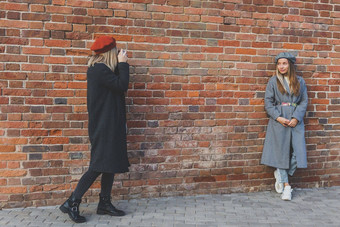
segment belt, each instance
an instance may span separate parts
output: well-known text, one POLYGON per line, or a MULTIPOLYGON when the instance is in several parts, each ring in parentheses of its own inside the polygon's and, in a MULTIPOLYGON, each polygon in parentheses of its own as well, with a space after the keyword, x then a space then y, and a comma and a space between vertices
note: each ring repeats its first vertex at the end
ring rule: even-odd
POLYGON ((284 106, 292 106, 296 107, 298 105, 296 103, 292 103, 282 102, 281 105, 284 106))

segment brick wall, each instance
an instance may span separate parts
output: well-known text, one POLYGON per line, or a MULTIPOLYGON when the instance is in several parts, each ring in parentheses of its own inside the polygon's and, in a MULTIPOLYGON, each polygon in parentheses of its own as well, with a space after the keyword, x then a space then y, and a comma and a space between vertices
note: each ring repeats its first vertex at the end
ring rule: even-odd
MULTIPOLYGON (((178 0, 130 0, 108 1, 42 0, 6 0, 0 2, 0 89, 0 203, 2 207, 38 206, 60 204, 70 193, 89 164, 89 143, 87 131, 86 90, 86 65, 92 40, 99 34, 111 34, 117 39, 119 48, 128 48, 131 68, 131 83, 127 96, 129 157, 132 165, 130 173, 116 176, 113 194, 115 199, 256 191, 273 189, 273 169, 259 165, 268 117, 264 111, 264 92, 266 84, 274 70, 273 57, 281 51, 291 51, 298 56, 297 66, 299 74, 303 76, 308 85, 309 103, 305 121, 309 164, 307 170, 298 170, 293 182, 296 187, 318 187, 340 185, 340 99, 340 0, 317 0, 295 1, 271 0, 222 0, 218 1, 178 0)), ((85 201, 96 201, 100 186, 97 181, 85 197, 85 201)))

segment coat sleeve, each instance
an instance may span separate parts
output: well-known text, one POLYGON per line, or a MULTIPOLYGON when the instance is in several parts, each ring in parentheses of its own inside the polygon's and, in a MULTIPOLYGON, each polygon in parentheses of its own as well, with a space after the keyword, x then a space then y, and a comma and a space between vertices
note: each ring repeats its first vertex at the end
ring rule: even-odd
POLYGON ((301 77, 300 84, 301 99, 294 111, 292 117, 293 118, 297 119, 300 123, 302 121, 304 116, 307 109, 308 101, 307 88, 304 80, 301 77))
POLYGON ((274 83, 275 79, 276 78, 271 78, 267 85, 265 95, 265 109, 268 114, 271 118, 275 120, 281 115, 280 112, 277 107, 277 102, 275 99, 275 88, 276 84, 274 83))
POLYGON ((118 70, 114 72, 111 71, 106 65, 102 64, 103 65, 100 70, 101 70, 101 82, 104 86, 109 88, 111 90, 119 92, 124 92, 128 90, 129 80, 129 64, 124 62, 120 62, 117 66, 118 70))

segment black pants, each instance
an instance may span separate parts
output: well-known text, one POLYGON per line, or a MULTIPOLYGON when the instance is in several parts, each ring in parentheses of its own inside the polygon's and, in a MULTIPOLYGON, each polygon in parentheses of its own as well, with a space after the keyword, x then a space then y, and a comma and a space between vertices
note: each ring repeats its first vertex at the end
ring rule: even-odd
POLYGON ((89 170, 81 177, 81 178, 78 183, 77 187, 73 193, 76 199, 81 199, 86 192, 94 182, 100 174, 102 174, 101 181, 101 195, 104 196, 110 196, 114 179, 114 174, 112 173, 106 173, 96 172, 89 170))

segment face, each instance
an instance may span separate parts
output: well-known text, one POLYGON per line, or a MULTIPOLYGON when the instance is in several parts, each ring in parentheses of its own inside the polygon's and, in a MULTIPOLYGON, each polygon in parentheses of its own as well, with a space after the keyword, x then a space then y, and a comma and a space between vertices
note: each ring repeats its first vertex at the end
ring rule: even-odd
POLYGON ((282 74, 286 74, 288 72, 289 68, 289 64, 288 59, 282 58, 280 59, 279 59, 277 63, 277 67, 278 71, 282 74))

